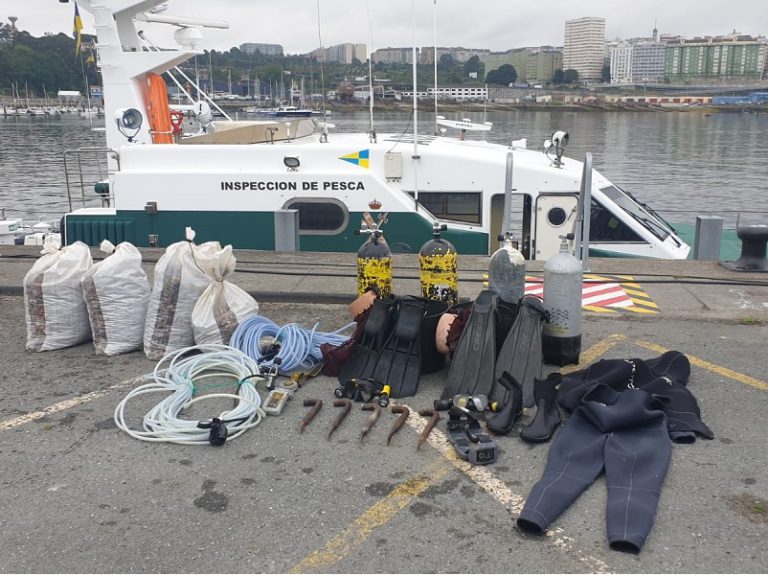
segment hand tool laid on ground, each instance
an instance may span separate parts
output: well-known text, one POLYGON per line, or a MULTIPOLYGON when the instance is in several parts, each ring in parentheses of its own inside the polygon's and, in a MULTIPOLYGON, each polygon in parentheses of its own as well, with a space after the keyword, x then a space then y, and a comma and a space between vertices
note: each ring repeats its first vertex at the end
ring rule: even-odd
POLYGON ((338 399, 333 402, 333 407, 344 407, 343 411, 338 415, 334 421, 333 425, 328 435, 329 441, 332 435, 338 428, 349 413, 351 411, 352 405, 351 401, 347 399, 338 399))
POLYGON ((361 443, 366 435, 372 428, 375 424, 379 417, 381 412, 381 406, 377 404, 366 403, 362 406, 362 410, 367 411, 374 411, 367 420, 362 430, 360 438, 361 443))
POLYGON ((322 408, 323 402, 317 399, 305 399, 303 403, 304 407, 311 407, 307 412, 302 420, 300 427, 301 434, 309 424, 320 410, 322 408))
POLYGON ((387 445, 389 446, 392 438, 403 426, 410 415, 410 411, 408 407, 399 405, 391 406, 391 412, 400 414, 400 415, 393 425, 389 433, 387 440, 387 445))
POLYGON ((425 443, 430 433, 440 420, 440 416, 436 410, 432 409, 425 409, 418 412, 419 416, 429 417, 431 418, 422 431, 418 439, 417 450, 425 443))

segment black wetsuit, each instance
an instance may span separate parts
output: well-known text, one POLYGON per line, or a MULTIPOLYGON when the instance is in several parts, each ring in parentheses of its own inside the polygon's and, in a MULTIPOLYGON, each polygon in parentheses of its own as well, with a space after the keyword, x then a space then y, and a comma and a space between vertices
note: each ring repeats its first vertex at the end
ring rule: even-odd
POLYGON ((540 534, 577 499, 580 494, 604 471, 608 490, 607 519, 608 540, 612 549, 635 553, 640 551, 651 528, 671 453, 671 442, 667 430, 667 419, 656 398, 641 389, 634 389, 618 392, 601 383, 590 389, 553 441, 544 474, 531 492, 517 523, 525 531, 540 534))

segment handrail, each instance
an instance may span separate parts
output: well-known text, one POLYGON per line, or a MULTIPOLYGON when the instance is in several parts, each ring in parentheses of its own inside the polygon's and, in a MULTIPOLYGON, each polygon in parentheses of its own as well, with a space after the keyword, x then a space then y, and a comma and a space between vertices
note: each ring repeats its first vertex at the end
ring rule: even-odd
MULTIPOLYGON (((64 162, 65 180, 67 191, 68 202, 70 211, 74 210, 73 204, 72 189, 73 185, 78 185, 78 181, 72 181, 70 177, 70 173, 68 157, 74 156, 77 164, 77 173, 73 174, 79 181, 81 207, 86 207, 85 176, 83 169, 83 154, 104 155, 111 157, 116 163, 118 172, 120 169, 120 158, 119 154, 115 149, 107 147, 83 147, 73 150, 66 150, 63 152, 64 162)), ((98 175, 99 181, 104 180, 101 165, 97 164, 96 168, 98 175)), ((109 204, 112 199, 112 195, 110 190, 110 195, 102 199, 102 203, 109 204)))

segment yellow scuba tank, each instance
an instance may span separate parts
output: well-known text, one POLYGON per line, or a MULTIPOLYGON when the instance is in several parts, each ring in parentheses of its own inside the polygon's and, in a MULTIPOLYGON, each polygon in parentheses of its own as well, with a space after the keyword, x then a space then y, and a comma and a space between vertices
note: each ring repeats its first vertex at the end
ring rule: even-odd
POLYGON ((421 289, 423 298, 432 300, 443 301, 452 306, 458 303, 458 282, 457 253, 453 245, 448 241, 441 238, 441 231, 447 230, 447 225, 436 222, 433 225, 433 238, 423 245, 419 253, 420 277, 421 289))
POLYGON ((386 220, 386 215, 380 216, 378 222, 374 222, 370 214, 365 213, 363 225, 360 230, 355 230, 356 235, 365 234, 369 235, 368 239, 362 244, 357 253, 357 271, 358 297, 371 289, 376 291, 379 297, 383 299, 388 297, 392 291, 392 278, 391 251, 384 237, 380 227, 386 220))

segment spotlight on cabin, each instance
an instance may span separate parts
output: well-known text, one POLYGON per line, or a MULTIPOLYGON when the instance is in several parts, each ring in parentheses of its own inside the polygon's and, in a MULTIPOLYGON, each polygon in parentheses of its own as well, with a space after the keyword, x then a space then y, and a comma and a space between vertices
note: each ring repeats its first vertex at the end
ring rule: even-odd
POLYGON ((142 125, 143 119, 141 112, 139 110, 132 108, 121 108, 115 111, 115 121, 119 132, 127 138, 128 142, 133 142, 133 138, 137 135, 142 125))
POLYGON ((300 165, 300 159, 296 156, 285 156, 283 160, 284 165, 288 168, 289 171, 297 171, 300 165))
POLYGON ((568 132, 558 130, 553 133, 551 139, 546 140, 544 143, 545 152, 548 157, 551 157, 549 152, 554 152, 555 157, 552 160, 552 165, 559 168, 563 165, 562 157, 569 140, 569 136, 568 132))

